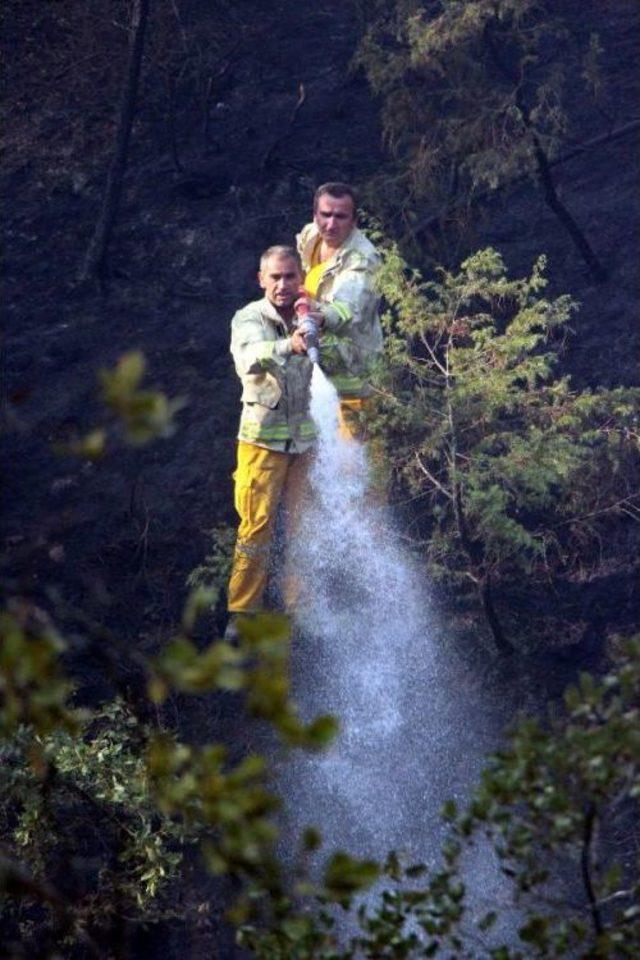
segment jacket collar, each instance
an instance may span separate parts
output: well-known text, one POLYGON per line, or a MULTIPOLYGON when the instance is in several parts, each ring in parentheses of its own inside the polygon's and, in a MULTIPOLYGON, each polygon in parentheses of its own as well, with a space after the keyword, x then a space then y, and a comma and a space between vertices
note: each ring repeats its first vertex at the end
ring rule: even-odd
POLYGON ((273 304, 272 304, 265 295, 260 302, 261 313, 268 315, 266 316, 275 323, 281 325, 288 330, 294 325, 288 323, 282 316, 273 304))
MULTIPOLYGON (((373 246, 360 229, 355 226, 346 240, 328 261, 327 272, 332 272, 340 267, 346 256, 353 251, 370 256, 374 251, 373 246)), ((319 236, 319 231, 314 221, 305 226, 297 238, 298 247, 304 266, 309 267, 314 248, 319 236)))

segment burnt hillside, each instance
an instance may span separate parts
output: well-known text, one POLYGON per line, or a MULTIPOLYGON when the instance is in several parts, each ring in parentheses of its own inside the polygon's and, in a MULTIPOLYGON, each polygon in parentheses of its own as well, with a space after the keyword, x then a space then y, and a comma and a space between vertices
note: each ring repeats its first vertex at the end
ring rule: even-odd
MULTIPOLYGON (((237 307, 256 295, 256 255, 269 244, 288 241, 307 219, 313 185, 326 178, 365 178, 380 160, 376 116, 363 79, 347 72, 356 28, 348 7, 336 3, 311 12, 274 4, 265 19, 260 4, 244 3, 236 7, 237 26, 219 44, 205 83, 214 78, 204 130, 202 94, 185 85, 174 135, 179 144, 179 170, 170 145, 152 22, 124 200, 112 253, 109 295, 76 287, 77 271, 97 215, 113 128, 114 100, 126 51, 109 18, 85 6, 105 32, 93 40, 96 70, 79 79, 72 58, 79 56, 69 20, 61 7, 20 6, 5 23, 5 41, 14 48, 21 34, 20 55, 11 57, 9 84, 13 92, 5 131, 3 184, 7 197, 5 299, 7 311, 6 374, 8 475, 4 503, 12 565, 21 588, 38 591, 38 583, 57 583, 76 600, 95 593, 90 585, 103 584, 109 596, 109 618, 137 634, 171 618, 180 607, 185 576, 204 555, 211 526, 232 518, 230 474, 233 463, 238 393, 228 354, 228 323, 237 307), (149 363, 149 380, 172 396, 188 397, 177 437, 148 451, 119 451, 117 457, 95 465, 52 456, 52 446, 86 432, 101 414, 95 400, 97 371, 131 348, 142 348, 149 363)), ((192 3, 184 13, 215 38, 220 12, 192 3)))
MULTIPOLYGON (((236 309, 256 296, 257 256, 268 245, 289 242, 310 216, 313 191, 324 180, 346 180, 361 188, 368 212, 378 217, 384 207, 380 184, 396 170, 381 136, 380 103, 352 62, 367 13, 364 3, 239 0, 233 5, 202 0, 152 0, 124 192, 103 282, 79 283, 79 270, 99 212, 116 129, 118 101, 126 67, 130 4, 115 0, 80 0, 76 3, 6 0, 3 13, 5 115, 1 139, 4 207, 3 470, 2 586, 5 597, 22 597, 50 613, 71 642, 70 668, 83 684, 81 700, 91 706, 113 690, 96 649, 110 630, 121 641, 114 666, 136 685, 136 652, 155 653, 176 626, 188 591, 187 578, 211 550, 213 530, 236 523, 231 493, 240 392, 228 352, 229 321, 236 309), (174 436, 134 449, 113 431, 106 457, 94 461, 69 455, 69 445, 106 419, 97 389, 100 373, 129 350, 142 349, 148 364, 146 383, 184 400, 174 436)), ((485 245, 497 247, 513 275, 527 272, 540 252, 548 254, 551 295, 570 294, 582 304, 563 354, 562 369, 581 387, 637 385, 638 223, 639 200, 637 43, 640 14, 636 0, 564 2, 555 5, 575 38, 600 37, 604 86, 597 107, 582 85, 578 61, 567 97, 572 129, 554 167, 559 193, 592 243, 607 270, 606 282, 595 283, 535 185, 527 179, 478 202, 467 234, 454 245, 457 260, 485 245)), ((577 667, 600 667, 603 638, 633 630, 639 596, 632 556, 635 531, 624 519, 582 575, 553 589, 564 605, 560 658, 518 659, 519 688, 508 671, 490 660, 472 616, 462 609, 463 640, 441 635, 443 649, 460 654, 471 699, 503 698, 491 737, 507 715, 556 695, 577 667)), ((122 956, 236 956, 230 932, 220 935, 220 904, 212 922, 195 917, 202 897, 229 897, 190 863, 180 893, 186 917, 132 933, 122 956)), ((175 698, 167 720, 199 742, 232 731, 239 752, 253 745, 230 700, 195 706, 175 698)), ((426 198, 419 213, 426 226, 412 249, 427 277, 434 268, 433 247, 448 240, 429 225, 437 213, 426 198)), ((546 601, 537 595, 520 597, 527 622, 546 601)), ((220 609, 203 628, 202 642, 224 625, 220 609)))

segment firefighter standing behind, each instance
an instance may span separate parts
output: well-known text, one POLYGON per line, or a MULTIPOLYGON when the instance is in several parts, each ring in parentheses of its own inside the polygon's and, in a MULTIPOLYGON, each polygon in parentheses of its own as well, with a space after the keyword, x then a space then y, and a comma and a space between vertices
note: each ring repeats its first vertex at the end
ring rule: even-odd
POLYGON ((374 276, 379 260, 375 247, 356 226, 356 201, 353 189, 348 184, 333 182, 319 186, 314 197, 314 221, 303 228, 296 240, 306 278, 305 286, 313 316, 324 323, 322 342, 322 367, 336 387, 340 400, 340 430, 343 437, 363 439, 359 416, 367 407, 367 400, 373 392, 367 381, 368 373, 382 349, 383 340, 378 311, 379 299, 374 286, 374 276))
POLYGON ((237 373, 242 383, 242 412, 238 436, 237 467, 235 474, 235 504, 240 520, 228 592, 228 608, 231 615, 226 635, 231 638, 237 631, 237 615, 254 613, 261 609, 267 580, 270 548, 279 504, 283 504, 285 515, 285 532, 288 540, 305 489, 315 435, 315 427, 309 413, 312 364, 308 357, 304 335, 294 327, 295 315, 294 306, 302 281, 300 262, 294 248, 274 245, 261 256, 258 280, 265 294, 263 299, 250 303, 235 314, 232 321, 231 349, 237 373))

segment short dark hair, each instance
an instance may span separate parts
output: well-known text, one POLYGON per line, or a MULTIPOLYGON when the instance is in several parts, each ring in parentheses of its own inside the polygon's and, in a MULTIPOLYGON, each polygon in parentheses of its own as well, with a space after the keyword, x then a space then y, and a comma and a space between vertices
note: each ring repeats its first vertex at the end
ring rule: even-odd
POLYGON ((300 257, 296 249, 290 246, 282 245, 276 245, 270 247, 263 252, 260 258, 260 271, 264 270, 267 262, 271 257, 287 258, 291 259, 296 263, 299 270, 302 274, 302 269, 300 257))
POLYGON ((341 182, 327 182, 318 187, 314 194, 313 207, 314 214, 317 210, 318 204, 321 197, 327 194, 334 198, 341 198, 348 195, 352 200, 354 217, 357 209, 357 200, 355 190, 348 184, 341 182))

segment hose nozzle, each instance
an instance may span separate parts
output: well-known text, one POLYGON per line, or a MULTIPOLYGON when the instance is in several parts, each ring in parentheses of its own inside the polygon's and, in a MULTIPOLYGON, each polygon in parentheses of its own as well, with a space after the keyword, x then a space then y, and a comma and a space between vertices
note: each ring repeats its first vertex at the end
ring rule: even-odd
MULTIPOLYGON (((318 326, 309 315, 309 305, 304 298, 296 303, 296 327, 304 336, 307 349, 307 355, 313 364, 320 364, 320 354, 319 331, 318 326)), ((304 289, 301 293, 302 299, 306 296, 304 289)))

